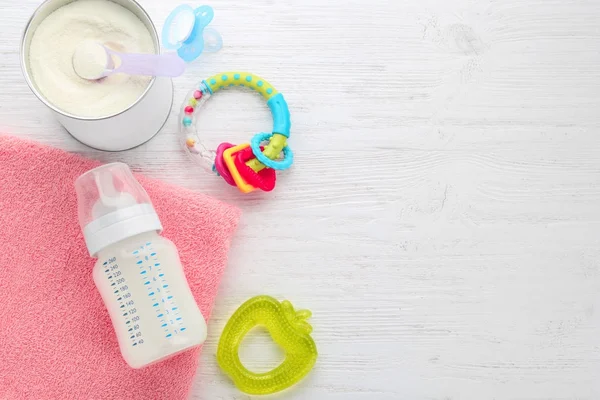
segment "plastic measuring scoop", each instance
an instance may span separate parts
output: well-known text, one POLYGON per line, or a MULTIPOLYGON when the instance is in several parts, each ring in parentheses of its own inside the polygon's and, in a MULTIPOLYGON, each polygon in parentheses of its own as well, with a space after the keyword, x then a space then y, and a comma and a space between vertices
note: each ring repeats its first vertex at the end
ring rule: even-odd
POLYGON ((191 62, 198 58, 203 52, 218 52, 222 47, 222 39, 219 33, 215 30, 207 27, 214 18, 214 10, 209 6, 202 6, 196 9, 184 4, 175 8, 167 18, 164 25, 162 33, 162 44, 166 49, 177 50, 178 55, 187 62, 191 62))
POLYGON ((94 80, 117 73, 124 73, 132 75, 160 76, 175 77, 180 76, 185 71, 186 63, 176 54, 167 54, 163 55, 123 53, 115 51, 97 42, 91 41, 83 41, 76 49, 73 55, 73 66, 76 74, 85 79, 94 80))

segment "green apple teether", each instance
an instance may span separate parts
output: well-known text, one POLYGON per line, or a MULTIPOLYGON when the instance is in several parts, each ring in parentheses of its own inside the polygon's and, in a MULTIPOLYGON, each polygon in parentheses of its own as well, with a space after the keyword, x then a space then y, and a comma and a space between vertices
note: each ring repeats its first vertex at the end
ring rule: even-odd
POLYGON ((270 296, 257 296, 247 301, 232 315, 225 328, 219 342, 217 354, 217 359, 220 366, 234 382, 238 389, 248 394, 272 394, 285 389, 297 383, 307 375, 314 366, 318 354, 315 343, 310 335, 312 328, 306 320, 311 317, 311 312, 307 310, 295 311, 290 301, 279 302, 270 296), (264 326, 269 332, 273 339, 286 353, 285 360, 277 367, 271 371, 259 374, 249 371, 242 365, 238 353, 239 346, 247 333, 256 326, 264 326))

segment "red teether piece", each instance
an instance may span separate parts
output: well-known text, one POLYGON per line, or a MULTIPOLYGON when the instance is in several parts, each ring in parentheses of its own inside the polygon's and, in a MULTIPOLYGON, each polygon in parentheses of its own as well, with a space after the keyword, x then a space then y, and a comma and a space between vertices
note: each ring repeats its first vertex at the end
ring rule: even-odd
POLYGON ((219 174, 226 182, 232 186, 237 186, 227 167, 223 159, 223 152, 228 149, 235 146, 232 144, 224 142, 219 145, 216 151, 216 155, 214 164, 216 169, 219 174))
MULTIPOLYGON (((254 158, 255 158, 251 147, 248 147, 236 153, 234 160, 237 169, 239 173, 246 182, 251 185, 264 191, 271 191, 274 189, 276 181, 276 170, 269 168, 265 168, 257 173, 253 169, 246 165, 246 162, 254 158)), ((265 148, 261 146, 261 152, 265 148)))

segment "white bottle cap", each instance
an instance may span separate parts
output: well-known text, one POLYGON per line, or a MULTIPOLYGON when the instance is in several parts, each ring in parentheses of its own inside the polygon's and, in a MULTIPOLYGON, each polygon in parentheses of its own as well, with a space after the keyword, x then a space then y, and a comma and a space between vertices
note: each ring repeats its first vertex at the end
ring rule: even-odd
POLYGON ((79 220, 89 253, 93 258, 101 250, 120 241, 139 234, 154 231, 162 232, 162 226, 159 219, 145 190, 135 178, 126 164, 120 163, 112 163, 91 170, 80 176, 75 183, 78 201, 78 208, 79 220))

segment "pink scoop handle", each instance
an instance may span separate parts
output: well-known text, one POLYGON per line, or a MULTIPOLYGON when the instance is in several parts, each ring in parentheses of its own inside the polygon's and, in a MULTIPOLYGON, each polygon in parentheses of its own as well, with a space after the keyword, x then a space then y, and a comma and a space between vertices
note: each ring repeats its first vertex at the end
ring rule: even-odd
POLYGON ((159 76, 174 77, 182 75, 186 67, 186 63, 175 53, 163 55, 120 53, 107 49, 108 54, 118 57, 121 63, 119 67, 108 71, 108 74, 120 73, 124 73, 132 75, 159 76))

